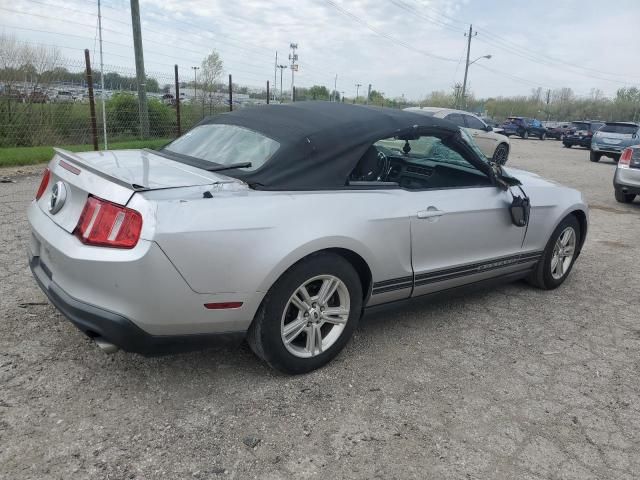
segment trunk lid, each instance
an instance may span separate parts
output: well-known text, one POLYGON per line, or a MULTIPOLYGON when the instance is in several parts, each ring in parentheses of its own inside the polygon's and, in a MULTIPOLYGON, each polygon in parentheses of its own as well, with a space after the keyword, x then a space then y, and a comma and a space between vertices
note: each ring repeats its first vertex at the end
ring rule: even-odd
POLYGON ((71 233, 75 229, 88 196, 92 195, 120 205, 126 205, 136 192, 206 185, 221 183, 242 183, 235 179, 180 163, 156 154, 148 150, 126 150, 74 153, 55 148, 55 154, 48 167, 51 172, 51 176, 48 186, 37 204, 58 226, 71 233))

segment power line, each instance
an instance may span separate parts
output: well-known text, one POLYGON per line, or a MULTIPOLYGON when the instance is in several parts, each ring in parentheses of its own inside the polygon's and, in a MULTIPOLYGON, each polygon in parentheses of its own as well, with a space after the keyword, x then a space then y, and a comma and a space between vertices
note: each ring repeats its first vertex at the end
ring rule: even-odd
POLYGON ((401 46, 411 51, 428 57, 450 62, 457 62, 456 59, 441 56, 424 50, 418 49, 414 46, 402 40, 392 36, 382 31, 371 25, 361 18, 345 9, 331 0, 324 0, 330 5, 344 15, 350 18, 354 21, 365 27, 377 35, 401 46))

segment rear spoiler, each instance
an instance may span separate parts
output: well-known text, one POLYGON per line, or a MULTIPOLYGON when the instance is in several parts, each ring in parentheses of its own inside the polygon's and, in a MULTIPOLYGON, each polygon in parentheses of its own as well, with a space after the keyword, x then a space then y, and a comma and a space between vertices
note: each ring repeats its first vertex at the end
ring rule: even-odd
POLYGON ((55 154, 67 162, 69 162, 75 165, 122 187, 136 191, 144 191, 149 188, 143 186, 126 182, 99 170, 92 166, 81 157, 72 152, 59 148, 53 147, 55 154))

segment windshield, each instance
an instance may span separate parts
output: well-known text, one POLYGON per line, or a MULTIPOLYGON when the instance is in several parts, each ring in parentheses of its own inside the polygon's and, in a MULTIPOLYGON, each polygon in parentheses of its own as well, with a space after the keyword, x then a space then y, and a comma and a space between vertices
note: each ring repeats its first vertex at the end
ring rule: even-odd
POLYGON ((251 162, 251 167, 244 169, 250 171, 259 168, 267 162, 280 147, 279 143, 257 132, 239 126, 216 124, 198 126, 165 147, 165 151, 171 152, 211 162, 217 165, 230 165, 243 162, 251 162))
POLYGON ((463 139, 474 151, 482 160, 488 161, 488 159, 480 149, 475 141, 473 137, 466 128, 460 128, 461 135, 463 139))
POLYGON ((627 134, 631 135, 637 133, 638 127, 634 125, 624 124, 607 124, 599 130, 601 131, 599 132, 608 133, 627 134))

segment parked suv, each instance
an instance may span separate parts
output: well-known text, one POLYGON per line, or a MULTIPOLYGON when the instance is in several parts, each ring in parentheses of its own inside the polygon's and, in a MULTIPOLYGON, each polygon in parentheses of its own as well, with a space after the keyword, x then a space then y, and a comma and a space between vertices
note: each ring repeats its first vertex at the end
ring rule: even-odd
POLYGON ((640 144, 626 148, 623 152, 619 160, 613 180, 615 199, 621 203, 631 203, 634 199, 636 195, 640 195, 640 144))
POLYGON ((622 151, 629 146, 640 144, 640 127, 638 124, 629 122, 608 122, 594 134, 591 143, 590 161, 594 162, 598 162, 603 155, 612 158, 615 162, 619 161, 622 151))
POLYGON ((584 121, 577 121, 571 122, 570 130, 565 134, 562 140, 564 147, 569 148, 575 145, 578 145, 590 149, 593 133, 600 129, 605 123, 602 121, 594 121, 586 120, 584 121))
POLYGON ((509 136, 512 135, 517 135, 526 140, 530 136, 535 136, 544 141, 547 135, 547 130, 539 120, 523 117, 508 117, 502 126, 505 135, 509 136))

